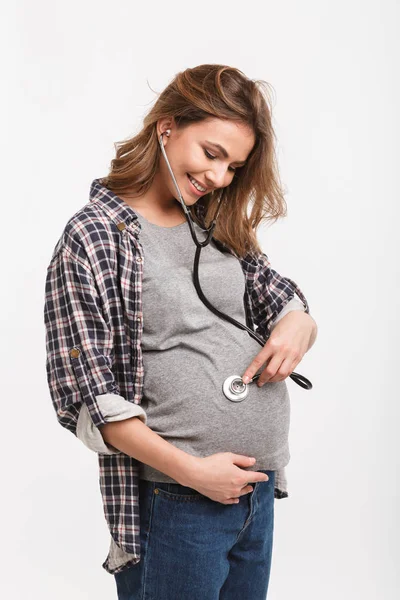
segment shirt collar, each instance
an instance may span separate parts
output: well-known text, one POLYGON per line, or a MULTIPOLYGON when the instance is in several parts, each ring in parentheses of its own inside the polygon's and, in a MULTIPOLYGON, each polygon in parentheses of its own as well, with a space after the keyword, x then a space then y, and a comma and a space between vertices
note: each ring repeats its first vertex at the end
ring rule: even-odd
POLYGON ((92 181, 90 189, 90 193, 89 197, 91 202, 99 204, 101 208, 118 227, 122 222, 126 227, 133 221, 138 220, 137 215, 133 209, 113 192, 101 183, 101 178, 97 178, 92 181))

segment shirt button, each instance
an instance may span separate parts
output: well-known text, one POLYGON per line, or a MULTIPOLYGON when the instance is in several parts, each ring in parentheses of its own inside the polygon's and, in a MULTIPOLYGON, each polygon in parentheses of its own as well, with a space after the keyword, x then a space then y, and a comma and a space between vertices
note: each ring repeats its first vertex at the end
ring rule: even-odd
POLYGON ((73 358, 78 358, 80 355, 80 350, 76 348, 73 348, 70 352, 70 356, 73 358))
POLYGON ((136 262, 141 263, 143 262, 143 260, 141 256, 137 256, 136 258, 136 262))
POLYGON ((117 228, 121 231, 125 229, 125 227, 126 227, 124 222, 121 222, 117 224, 117 228))

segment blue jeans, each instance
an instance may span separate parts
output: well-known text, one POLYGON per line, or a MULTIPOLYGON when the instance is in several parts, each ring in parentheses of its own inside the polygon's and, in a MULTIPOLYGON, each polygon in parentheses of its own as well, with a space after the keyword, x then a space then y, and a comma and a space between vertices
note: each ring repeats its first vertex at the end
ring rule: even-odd
POLYGON ((175 483, 166 483, 141 480, 139 492, 141 531, 141 560, 136 564, 114 575, 119 600, 240 600, 266 600, 272 556, 274 516, 274 491, 275 471, 263 470, 269 477, 268 481, 250 483, 254 491, 241 496, 238 504, 225 505, 200 494, 197 490, 175 483))

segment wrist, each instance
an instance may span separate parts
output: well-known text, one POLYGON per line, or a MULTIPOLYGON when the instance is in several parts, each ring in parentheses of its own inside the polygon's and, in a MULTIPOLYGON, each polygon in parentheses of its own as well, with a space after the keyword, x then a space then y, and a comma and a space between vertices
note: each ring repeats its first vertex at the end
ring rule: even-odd
POLYGON ((197 457, 186 453, 182 460, 182 463, 176 476, 174 477, 181 485, 189 487, 193 487, 195 486, 201 471, 201 467, 202 457, 197 457))

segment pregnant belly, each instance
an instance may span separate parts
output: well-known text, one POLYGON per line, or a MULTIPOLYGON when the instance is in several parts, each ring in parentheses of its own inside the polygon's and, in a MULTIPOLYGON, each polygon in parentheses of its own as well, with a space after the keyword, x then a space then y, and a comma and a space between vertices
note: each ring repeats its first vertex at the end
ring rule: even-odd
MULTIPOLYGON (((166 422, 157 430, 156 420, 153 424, 159 434, 172 444, 193 455, 202 457, 219 452, 230 452, 255 457, 257 461, 252 470, 277 468, 283 465, 272 466, 277 462, 288 461, 288 441, 290 421, 290 398, 285 382, 274 382, 258 388, 256 384, 250 384, 248 396, 242 402, 231 402, 222 393, 182 407, 181 413, 174 411, 173 424, 169 418, 169 427, 166 422)), ((152 429, 151 416, 148 412, 148 424, 152 429)))

